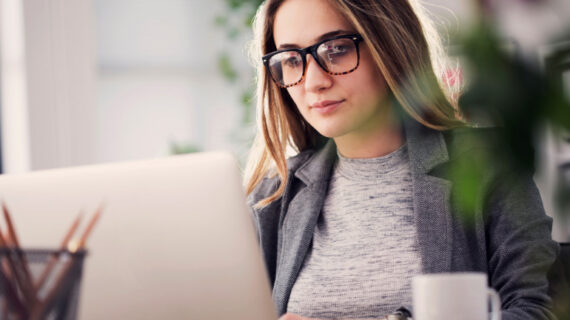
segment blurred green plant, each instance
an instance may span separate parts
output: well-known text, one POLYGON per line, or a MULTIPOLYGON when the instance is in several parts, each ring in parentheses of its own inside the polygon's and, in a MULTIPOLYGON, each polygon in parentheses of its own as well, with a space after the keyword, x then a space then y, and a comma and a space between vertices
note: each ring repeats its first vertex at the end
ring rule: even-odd
MULTIPOLYGON (((241 36, 251 34, 253 19, 258 8, 264 0, 222 0, 225 4, 225 11, 216 17, 214 21, 215 25, 225 31, 228 41, 235 42, 239 41, 241 36)), ((253 121, 253 103, 252 99, 254 91, 254 82, 251 74, 241 75, 231 59, 231 55, 226 51, 222 51, 218 57, 218 67, 223 77, 229 82, 236 85, 242 85, 240 99, 239 103, 242 107, 242 125, 250 125, 253 121), (245 88, 242 84, 246 84, 245 88)))
POLYGON ((183 154, 194 153, 202 151, 200 147, 197 146, 190 143, 180 143, 172 141, 170 143, 170 154, 174 155, 183 154))
MULTIPOLYGON (((460 157, 455 161, 451 161, 447 169, 453 183, 452 204, 456 207, 460 220, 467 224, 473 223, 476 218, 476 212, 484 212, 481 201, 495 185, 485 180, 489 175, 489 171, 500 174, 498 183, 511 190, 519 185, 513 179, 522 174, 533 175, 538 159, 533 146, 545 124, 553 126, 558 130, 570 132, 570 103, 564 93, 562 73, 570 67, 570 46, 563 50, 556 51, 543 61, 545 67, 541 69, 539 61, 531 61, 528 56, 521 56, 515 43, 507 43, 501 38, 493 22, 491 8, 488 0, 479 0, 480 19, 470 30, 456 41, 461 49, 460 53, 468 80, 467 87, 459 99, 459 105, 467 119, 486 119, 494 128, 489 130, 490 135, 469 135, 460 139, 465 148, 477 150, 469 153, 472 157, 460 157)), ((552 310, 560 320, 570 320, 570 309, 569 305, 570 289, 566 284, 553 295, 552 310)), ((568 217, 570 206, 570 180, 567 176, 559 178, 555 193, 558 214, 564 214, 568 217)), ((563 43, 570 44, 570 32, 565 32, 552 39, 551 43, 563 43)), ((515 215, 513 221, 519 221, 515 215)))
MULTIPOLYGON (((236 145, 240 145, 240 149, 248 150, 253 138, 253 134, 254 110, 253 99, 255 87, 252 68, 245 72, 241 69, 237 68, 228 49, 223 49, 218 53, 217 62, 217 67, 222 77, 229 83, 239 88, 240 92, 237 102, 241 108, 241 119, 239 127, 232 131, 231 136, 236 145)), ((257 9, 264 0, 221 0, 224 4, 222 12, 214 18, 213 24, 223 32, 230 43, 235 47, 244 47, 244 38, 247 38, 252 32, 252 24, 257 9)), ((174 154, 197 152, 202 149, 192 144, 183 144, 171 143, 171 153, 174 154)), ((242 155, 238 155, 241 161, 246 158, 242 155)))
POLYGON ((236 81, 238 77, 238 73, 237 71, 232 64, 231 60, 229 56, 225 51, 224 53, 223 53, 219 56, 218 61, 218 67, 224 78, 231 82, 235 82, 236 81))
MULTIPOLYGON (((534 173, 536 156, 533 146, 538 131, 546 122, 570 131, 570 105, 560 84, 560 74, 554 70, 541 70, 514 52, 506 50, 491 22, 482 19, 469 32, 459 40, 462 56, 469 74, 469 83, 467 89, 459 99, 459 104, 467 118, 477 118, 477 114, 483 114, 493 124, 498 126, 497 133, 492 139, 484 139, 473 136, 469 143, 474 147, 481 146, 476 159, 465 159, 454 162, 450 169, 456 191, 455 202, 465 220, 471 221, 477 209, 478 201, 486 190, 480 188, 484 183, 485 172, 491 169, 500 172, 526 173, 530 174, 534 173)), ((566 193, 562 198, 570 198, 570 193, 566 193)))
MULTIPOLYGON (((218 68, 224 79, 233 86, 237 87, 240 93, 238 99, 239 106, 241 107, 241 118, 239 126, 232 130, 231 135, 234 144, 237 148, 238 158, 242 164, 245 162, 246 156, 254 137, 254 105, 253 101, 255 86, 253 67, 245 70, 242 68, 237 68, 235 63, 231 58, 236 55, 230 54, 229 49, 223 49, 218 55, 217 62, 218 68)), ((238 47, 245 48, 245 43, 251 39, 252 35, 252 26, 254 17, 257 10, 264 0, 222 0, 224 4, 224 11, 214 18, 214 25, 225 33, 228 43, 232 44, 233 48, 238 47)))

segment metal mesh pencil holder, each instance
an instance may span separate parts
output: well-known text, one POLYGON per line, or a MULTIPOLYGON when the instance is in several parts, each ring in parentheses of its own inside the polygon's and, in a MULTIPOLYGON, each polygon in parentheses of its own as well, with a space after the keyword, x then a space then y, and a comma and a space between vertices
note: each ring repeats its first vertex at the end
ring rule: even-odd
POLYGON ((27 250, 0 248, 0 319, 40 320, 38 319, 70 320, 77 319, 80 287, 83 264, 86 254, 85 250, 70 252, 66 250, 53 250, 35 249, 27 250))

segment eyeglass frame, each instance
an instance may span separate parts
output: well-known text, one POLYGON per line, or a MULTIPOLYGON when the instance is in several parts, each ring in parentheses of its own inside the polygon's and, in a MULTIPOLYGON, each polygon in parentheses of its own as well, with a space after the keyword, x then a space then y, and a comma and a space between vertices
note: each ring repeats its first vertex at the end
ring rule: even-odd
POLYGON ((284 88, 292 87, 302 82, 305 77, 307 66, 306 56, 309 52, 321 69, 331 75, 342 75, 350 73, 354 71, 358 68, 360 60, 359 47, 359 43, 363 41, 363 37, 359 34, 343 34, 345 35, 340 35, 330 38, 324 39, 312 45, 305 48, 289 48, 275 51, 262 56, 262 61, 271 78, 279 87, 284 88), (317 48, 324 43, 330 41, 338 39, 349 39, 353 40, 356 49, 357 61, 355 67, 347 71, 341 72, 330 72, 320 62, 317 52, 317 48), (303 66, 303 72, 299 81, 288 85, 283 85, 276 81, 272 73, 269 65, 269 61, 271 57, 277 54, 292 51, 296 52, 301 55, 303 66))

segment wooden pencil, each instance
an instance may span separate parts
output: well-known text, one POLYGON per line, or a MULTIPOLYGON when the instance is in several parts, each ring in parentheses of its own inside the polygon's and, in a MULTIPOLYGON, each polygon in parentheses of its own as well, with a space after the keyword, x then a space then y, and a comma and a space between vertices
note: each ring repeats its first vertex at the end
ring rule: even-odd
POLYGON ((85 245, 87 240, 91 233, 94 227, 98 221, 105 206, 101 205, 100 205, 89 222, 80 239, 77 246, 77 250, 79 250, 83 249, 85 245))
MULTIPOLYGON (((53 287, 49 291, 44 299, 39 300, 37 304, 32 308, 30 316, 30 320, 42 319, 50 312, 50 307, 54 301, 55 298, 59 295, 61 290, 63 289, 67 279, 77 260, 72 257, 65 265, 59 273, 53 287)), ((89 222, 80 239, 77 246, 72 250, 68 250, 72 253, 76 253, 78 251, 83 249, 89 236, 100 217, 103 209, 102 204, 97 210, 89 222)))
MULTIPOLYGON (((49 259, 42 273, 38 279, 34 286, 37 293, 41 288, 42 288, 44 284, 58 260, 60 254, 53 254, 49 259)), ((67 247, 72 237, 75 233, 79 225, 83 215, 83 212, 80 212, 68 230, 63 239, 60 245, 60 250, 64 251, 67 247)))
POLYGON ((15 311, 19 311, 21 315, 25 316, 27 314, 27 310, 24 306, 25 302, 23 300, 25 299, 20 299, 18 293, 18 287, 20 287, 21 289, 22 281, 21 275, 17 271, 16 263, 11 259, 11 253, 3 236, 0 230, 0 248, 5 249, 5 255, 2 260, 2 268, 0 272, 2 276, 6 281, 7 297, 13 304, 15 311))
POLYGON ((28 303, 33 304, 36 300, 36 296, 33 284, 31 273, 27 262, 25 257, 22 252, 16 232, 8 209, 4 203, 2 203, 2 208, 8 232, 11 242, 11 248, 15 249, 15 253, 14 257, 18 257, 14 261, 17 266, 18 264, 21 268, 15 267, 17 268, 13 272, 21 271, 23 273, 21 281, 21 288, 26 296, 28 303))

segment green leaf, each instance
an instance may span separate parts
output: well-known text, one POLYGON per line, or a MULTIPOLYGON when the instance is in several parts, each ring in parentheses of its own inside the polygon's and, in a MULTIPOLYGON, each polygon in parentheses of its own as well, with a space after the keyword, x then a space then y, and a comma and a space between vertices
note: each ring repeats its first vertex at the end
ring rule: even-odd
POLYGON ((171 142, 170 145, 170 154, 176 155, 179 154, 184 154, 200 152, 201 150, 202 149, 198 146, 190 143, 183 143, 171 142))
POLYGON ((240 30, 238 28, 234 27, 233 27, 228 30, 227 35, 229 39, 234 40, 239 37, 240 33, 240 30))
POLYGON ((234 67, 228 54, 226 53, 222 53, 220 57, 218 59, 218 67, 222 74, 228 81, 233 82, 237 80, 238 74, 234 67))
POLYGON ((228 22, 228 18, 225 16, 216 16, 214 22, 216 26, 221 27, 227 26, 228 22))

